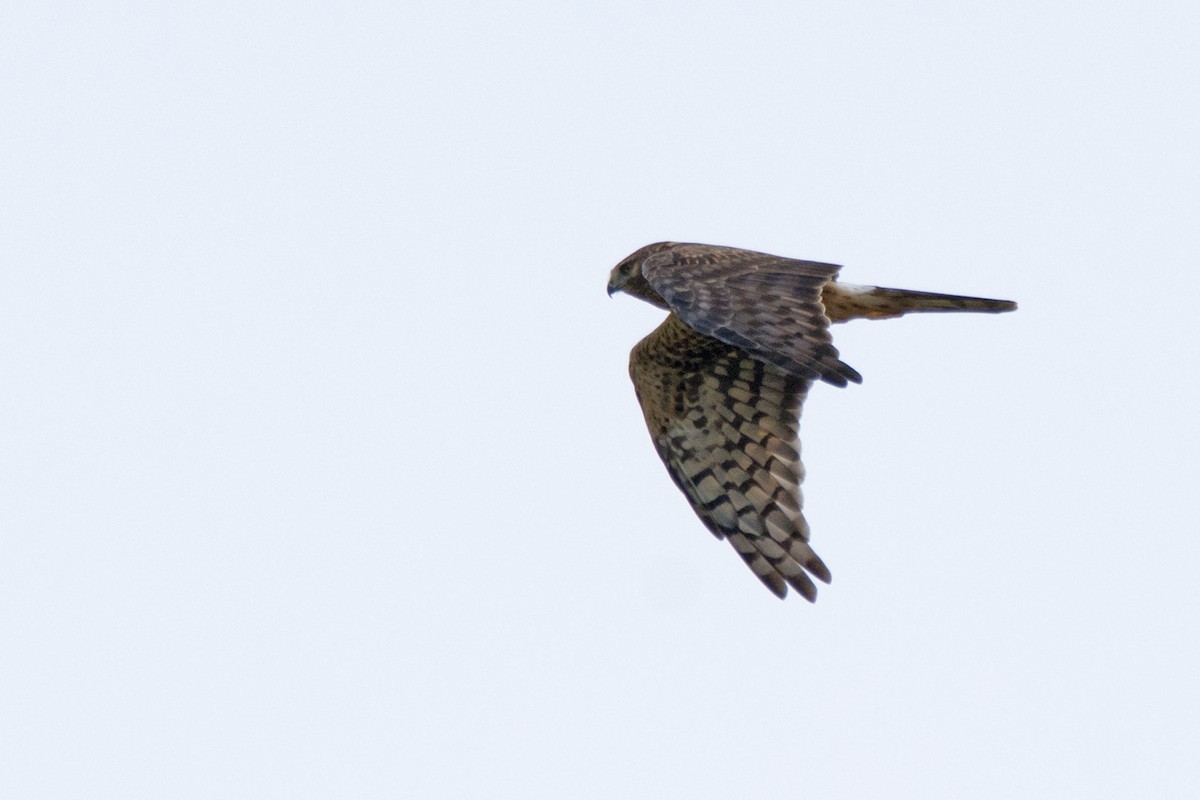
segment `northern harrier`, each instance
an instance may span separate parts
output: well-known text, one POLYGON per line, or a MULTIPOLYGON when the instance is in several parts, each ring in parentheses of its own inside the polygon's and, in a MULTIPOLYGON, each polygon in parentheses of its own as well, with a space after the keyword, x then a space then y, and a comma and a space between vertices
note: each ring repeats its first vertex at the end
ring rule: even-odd
POLYGON ((807 573, 828 584, 831 573, 808 544, 809 528, 803 516, 800 484, 804 476, 798 436, 800 407, 815 378, 839 386, 862 382, 859 373, 840 360, 829 333, 829 324, 856 318, 890 318, 910 312, 945 311, 1005 312, 1017 308, 1013 302, 837 283, 838 265, 791 259, 730 247, 664 242, 644 246, 620 262, 609 275, 608 294, 622 291, 671 312, 663 323, 631 350, 630 374, 657 452, 700 518, 714 535, 728 540, 758 578, 779 598, 785 597, 790 586, 811 602, 817 589, 807 573))

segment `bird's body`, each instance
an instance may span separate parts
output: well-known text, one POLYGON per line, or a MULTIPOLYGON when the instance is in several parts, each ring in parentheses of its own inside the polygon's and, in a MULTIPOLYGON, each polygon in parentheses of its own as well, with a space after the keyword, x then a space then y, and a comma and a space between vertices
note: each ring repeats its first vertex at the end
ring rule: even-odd
POLYGON ((800 461, 798 432, 801 403, 816 378, 839 386, 862 381, 858 373, 839 359, 828 332, 829 322, 860 318, 887 318, 914 311, 1006 311, 1016 308, 1012 302, 841 284, 836 281, 838 265, 788 259, 736 248, 663 242, 643 247, 619 263, 610 276, 609 293, 623 291, 671 312, 663 323, 631 351, 630 372, 648 427, 660 457, 704 524, 719 538, 725 538, 773 593, 784 598, 789 586, 811 601, 817 594, 810 576, 829 583, 829 571, 808 545, 809 528, 801 512, 804 469, 800 461))

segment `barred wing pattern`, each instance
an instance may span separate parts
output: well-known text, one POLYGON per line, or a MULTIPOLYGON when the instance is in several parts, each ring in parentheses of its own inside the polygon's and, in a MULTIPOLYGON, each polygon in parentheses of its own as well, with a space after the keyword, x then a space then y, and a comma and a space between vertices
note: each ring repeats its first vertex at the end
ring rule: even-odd
POLYGON ((828 330, 829 322, 821 302, 823 288, 833 280, 840 269, 839 265, 790 259, 742 249, 693 244, 677 244, 646 257, 641 265, 642 275, 676 315, 695 330, 743 350, 799 378, 818 378, 839 386, 862 381, 858 372, 840 360, 828 330))
POLYGON ((804 570, 825 583, 830 581, 829 571, 808 544, 809 528, 801 512, 802 498, 799 486, 805 472, 800 461, 798 431, 800 407, 812 379, 795 377, 723 341, 699 333, 672 312, 661 326, 638 344, 631 353, 630 373, 655 446, 676 484, 683 491, 706 526, 719 538, 726 538, 761 581, 778 597, 785 597, 790 586, 811 602, 816 596, 816 587, 804 570))

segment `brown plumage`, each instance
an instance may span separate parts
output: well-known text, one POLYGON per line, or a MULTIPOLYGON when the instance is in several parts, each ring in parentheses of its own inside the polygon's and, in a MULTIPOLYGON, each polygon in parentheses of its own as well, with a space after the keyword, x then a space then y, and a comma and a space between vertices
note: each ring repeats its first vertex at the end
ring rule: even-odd
POLYGON ((887 318, 914 311, 1008 311, 1017 308, 1013 302, 838 284, 838 265, 789 259, 735 248, 663 242, 641 248, 613 268, 608 287, 609 295, 621 290, 671 312, 658 328, 633 348, 629 370, 654 444, 670 474, 710 532, 729 541, 758 578, 777 596, 785 598, 789 586, 812 602, 817 592, 810 575, 828 584, 830 573, 808 544, 809 528, 803 516, 800 484, 804 476, 798 435, 800 408, 809 387, 817 378, 838 386, 861 381, 861 376, 841 360, 828 332, 829 323, 855 318, 887 318))

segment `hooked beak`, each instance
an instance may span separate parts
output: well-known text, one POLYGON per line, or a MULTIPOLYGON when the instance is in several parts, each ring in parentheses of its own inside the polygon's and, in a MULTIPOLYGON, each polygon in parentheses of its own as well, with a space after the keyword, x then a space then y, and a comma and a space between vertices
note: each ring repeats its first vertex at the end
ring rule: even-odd
POLYGON ((609 297, 623 290, 624 287, 628 280, 628 276, 623 276, 615 270, 610 276, 607 286, 607 293, 609 297))

